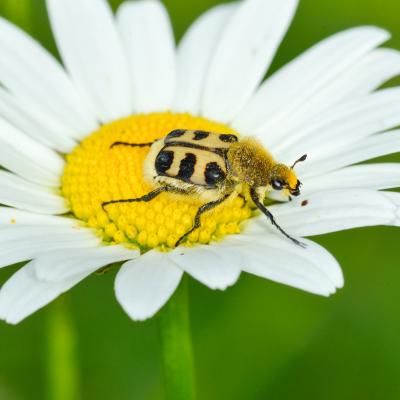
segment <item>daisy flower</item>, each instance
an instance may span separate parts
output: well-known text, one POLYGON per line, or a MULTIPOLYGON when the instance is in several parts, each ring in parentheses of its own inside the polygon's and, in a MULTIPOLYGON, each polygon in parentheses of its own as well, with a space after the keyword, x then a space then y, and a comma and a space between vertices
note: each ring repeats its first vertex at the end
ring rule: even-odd
POLYGON ((274 56, 283 39, 297 7, 297 0, 247 0, 213 7, 194 22, 176 48, 167 11, 158 0, 125 1, 114 16, 106 0, 47 0, 48 13, 63 65, 23 31, 4 20, 0 20, 0 163, 3 167, 0 178, 0 267, 27 261, 3 286, 0 292, 0 318, 15 325, 96 271, 110 264, 124 262, 116 275, 115 292, 118 300, 131 319, 142 320, 153 316, 173 294, 185 272, 212 289, 224 289, 236 282, 242 271, 327 297, 344 284, 341 269, 333 255, 305 237, 370 225, 400 225, 400 193, 381 190, 400 186, 400 163, 358 163, 400 150, 400 132, 393 129, 400 124, 400 88, 375 90, 400 72, 400 53, 379 46, 389 38, 388 32, 373 26, 358 27, 341 32, 320 42, 263 81, 274 56), (254 136, 281 162, 290 165, 302 154, 308 154, 307 161, 295 167, 302 184, 302 195, 291 202, 279 192, 269 191, 267 205, 284 230, 308 245, 302 249, 279 233, 264 216, 255 212, 250 201, 239 197, 202 217, 201 227, 190 234, 182 245, 175 248, 176 240, 191 228, 200 203, 199 199, 165 193, 148 203, 114 204, 103 210, 102 202, 141 197, 152 189, 142 178, 142 165, 149 148, 110 147, 114 142, 150 143, 176 129, 192 129, 254 136))

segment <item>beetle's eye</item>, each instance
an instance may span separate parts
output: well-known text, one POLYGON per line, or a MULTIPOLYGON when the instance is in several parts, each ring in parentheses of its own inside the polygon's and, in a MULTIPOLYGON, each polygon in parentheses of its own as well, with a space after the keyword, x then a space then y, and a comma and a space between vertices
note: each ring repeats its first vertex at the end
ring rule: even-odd
POLYGON ((282 190, 284 187, 284 182, 280 180, 276 179, 274 181, 273 179, 271 183, 273 188, 273 189, 278 190, 282 190))

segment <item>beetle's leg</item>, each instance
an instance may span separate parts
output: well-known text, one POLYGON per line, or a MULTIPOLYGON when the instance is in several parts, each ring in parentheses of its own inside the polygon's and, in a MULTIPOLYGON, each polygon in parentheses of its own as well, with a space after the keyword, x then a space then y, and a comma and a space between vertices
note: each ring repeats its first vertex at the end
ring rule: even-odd
POLYGON ((185 194, 188 192, 183 189, 176 188, 171 186, 166 185, 158 188, 141 197, 137 198, 129 199, 114 200, 102 203, 102 207, 103 209, 107 206, 111 204, 121 203, 144 202, 148 202, 152 200, 158 196, 160 194, 164 192, 173 192, 178 193, 185 194))
POLYGON ((114 143, 110 146, 111 149, 117 146, 121 146, 138 147, 146 147, 150 146, 155 142, 143 143, 131 143, 118 141, 114 143))
POLYGON ((238 194, 238 198, 239 197, 243 199, 243 203, 242 208, 246 205, 247 201, 246 197, 242 194, 240 194, 242 193, 238 194))
POLYGON ((223 197, 219 199, 205 204, 200 207, 197 212, 195 217, 195 221, 193 227, 187 232, 176 242, 175 247, 177 247, 182 241, 182 240, 195 230, 199 228, 201 225, 201 215, 206 212, 210 210, 223 203, 232 194, 228 194, 223 197))
POLYGON ((281 228, 276 221, 273 215, 271 214, 260 200, 254 188, 250 188, 250 194, 253 201, 257 207, 263 214, 267 216, 272 224, 273 225, 286 237, 296 244, 304 248, 307 246, 303 243, 292 237, 281 228))

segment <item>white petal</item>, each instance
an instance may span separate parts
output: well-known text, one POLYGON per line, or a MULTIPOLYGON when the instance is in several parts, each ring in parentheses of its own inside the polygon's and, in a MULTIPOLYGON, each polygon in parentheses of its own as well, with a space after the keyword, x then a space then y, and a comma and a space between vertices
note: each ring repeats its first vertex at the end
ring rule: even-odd
MULTIPOLYGON (((373 91, 387 81, 400 73, 400 52, 388 49, 376 49, 363 57, 350 68, 328 84, 310 99, 299 106, 290 114, 290 118, 284 121, 284 131, 279 131, 282 136, 301 128, 303 125, 307 124, 315 118, 319 118, 321 114, 332 107, 352 99, 355 99, 373 91)), ((269 130, 262 128, 256 131, 258 134, 268 133, 265 135, 265 141, 269 141, 269 130)))
POLYGON ((135 109, 139 112, 165 111, 171 108, 175 87, 176 60, 174 39, 172 29, 166 9, 158 0, 144 0, 146 1, 124 2, 118 11, 117 18, 119 29, 128 55, 133 85, 135 109))
POLYGON ((11 171, 32 182, 48 186, 60 186, 60 179, 65 163, 61 157, 53 151, 26 136, 0 117, 0 164, 4 167, 11 171))
POLYGON ((0 207, 0 226, 20 226, 18 225, 27 226, 58 226, 75 227, 80 223, 76 219, 57 216, 48 215, 33 213, 12 208, 6 207, 0 207))
POLYGON ((65 199, 58 195, 55 190, 34 184, 8 172, 0 171, 0 203, 29 211, 47 214, 62 214, 68 211, 65 199))
POLYGON ((241 260, 240 253, 233 248, 227 249, 217 245, 199 246, 191 248, 180 247, 168 254, 171 260, 183 270, 188 273, 194 278, 210 288, 224 290, 229 286, 233 285, 237 280, 240 274, 240 266, 241 260))
POLYGON ((242 246, 240 249, 245 259, 244 271, 316 294, 327 296, 333 293, 339 288, 343 286, 343 276, 339 265, 332 255, 322 247, 308 240, 302 240, 308 245, 305 249, 275 235, 265 235, 265 231, 263 235, 240 235, 235 239, 241 242, 247 242, 246 246, 242 246))
POLYGON ((348 92, 349 95, 355 95, 366 94, 375 90, 389 80, 399 75, 400 73, 400 52, 396 50, 388 48, 377 48, 364 57, 346 74, 348 82, 351 88, 348 92))
POLYGON ((92 243, 98 243, 100 239, 94 234, 92 230, 87 228, 78 226, 78 223, 74 227, 58 225, 38 225, 34 226, 14 224, 10 226, 0 226, 0 243, 2 243, 15 240, 16 241, 28 238, 34 239, 38 238, 43 241, 48 240, 48 241, 61 239, 60 240, 74 239, 83 241, 88 240, 92 243), (95 238, 95 242, 90 239, 95 238))
MULTIPOLYGON (((400 124, 400 88, 392 88, 377 92, 338 107, 329 111, 301 129, 291 133, 288 137, 282 138, 279 144, 273 148, 273 152, 277 159, 298 157, 306 149, 305 153, 309 155, 309 160, 316 160, 320 158, 324 158, 340 149, 340 154, 345 148, 354 147, 350 145, 370 135, 396 127, 400 124)), ((308 167, 308 163, 304 163, 299 169, 308 167)))
POLYGON ((3 286, 0 291, 0 318, 11 324, 16 324, 20 322, 25 318, 49 303, 61 294, 70 289, 86 277, 85 274, 80 275, 58 283, 51 283, 39 281, 36 276, 31 264, 27 264, 26 266, 18 270, 3 286))
POLYGON ((384 48, 378 48, 365 55, 361 58, 334 80, 325 86, 320 92, 315 94, 309 101, 296 109, 296 113, 291 124, 291 130, 293 130, 302 123, 306 123, 314 116, 318 116, 321 112, 342 102, 362 96, 372 92, 386 82, 391 79, 400 74, 400 52, 395 50, 384 48))
POLYGON ((122 246, 107 246, 102 245, 91 248, 74 249, 72 253, 70 249, 47 252, 34 260, 32 265, 39 280, 51 282, 59 282, 70 279, 77 275, 85 274, 90 274, 96 271, 101 267, 121 261, 137 258, 140 254, 138 251, 130 250, 122 246))
POLYGON ((360 27, 342 32, 322 41, 282 68, 263 84, 249 103, 234 121, 233 126, 241 131, 255 133, 265 136, 265 141, 271 146, 280 141, 282 137, 288 133, 291 127, 291 118, 293 113, 302 113, 303 107, 307 107, 308 102, 320 93, 324 93, 324 89, 338 78, 365 54, 388 39, 389 35, 386 31, 373 27, 360 27))
POLYGON ((307 162, 296 167, 297 172, 302 178, 305 183, 308 177, 317 176, 321 176, 327 172, 353 164, 357 163, 377 157, 395 153, 400 151, 400 130, 397 130, 375 135, 366 138, 349 146, 344 145, 340 147, 333 148, 331 151, 332 153, 323 157, 318 157, 315 152, 310 154, 307 162))
POLYGON ((180 42, 178 49, 177 72, 177 91, 173 108, 176 112, 189 112, 195 115, 199 114, 203 89, 210 63, 219 39, 227 22, 232 15, 234 10, 238 6, 234 3, 220 5, 214 7, 202 15, 193 23, 180 42))
MULTIPOLYGON (((297 199, 289 203, 279 205, 275 205, 269 208, 279 224, 291 234, 301 236, 309 236, 322 234, 359 227, 381 225, 396 225, 399 220, 399 205, 395 203, 382 192, 365 189, 342 189, 313 193, 301 199, 297 199), (300 206, 304 199, 309 203, 305 206, 300 206)), ((261 219, 256 223, 260 224, 260 230, 262 230, 261 226, 269 223, 265 220, 261 219)))
POLYGON ((38 109, 52 116, 56 121, 60 130, 65 131, 69 136, 78 138, 80 133, 89 132, 97 126, 96 121, 90 110, 76 90, 60 65, 39 43, 35 41, 24 32, 4 19, 0 19, 0 52, 2 56, 0 60, 0 80, 16 97, 23 99, 28 109, 38 109))
POLYGON ((54 250, 68 249, 71 254, 71 249, 88 248, 92 248, 99 245, 100 240, 91 230, 82 228, 79 229, 75 228, 60 226, 25 226, 13 225, 15 226, 0 227, 0 268, 5 267, 20 262, 32 259, 45 253, 54 250))
POLYGON ((290 129, 293 130, 302 123, 307 123, 313 116, 317 116, 323 111, 343 102, 372 92, 390 79, 400 74, 400 52, 395 50, 383 48, 378 48, 365 55, 356 62, 347 70, 331 82, 300 107, 296 109, 296 115, 291 114, 294 118, 290 129))
POLYGON ((14 126, 40 143, 52 148, 58 151, 66 153, 70 152, 76 145, 76 141, 67 135, 63 128, 47 114, 39 110, 32 107, 22 99, 17 98, 0 87, 0 115, 14 126))
POLYGON ((239 4, 238 8, 230 20, 224 31, 215 51, 215 56, 211 64, 205 86, 202 112, 206 117, 223 122, 230 121, 250 98, 257 86, 261 81, 272 60, 279 45, 288 28, 297 6, 297 0, 248 0, 239 4))
POLYGON ((400 227, 400 193, 396 192, 381 192, 383 196, 384 196, 392 202, 397 208, 397 210, 394 221, 391 221, 390 225, 400 227))
POLYGON ((178 286, 182 276, 182 271, 169 260, 167 255, 156 251, 151 251, 135 260, 129 261, 123 265, 116 277, 115 286, 116 297, 127 314, 134 320, 144 320, 153 316, 168 300, 178 286))
POLYGON ((98 118, 105 122, 129 115, 133 109, 127 61, 120 42, 111 10, 105 0, 46 0, 51 24, 58 47, 63 60, 72 78, 82 95, 86 95, 98 118))
POLYGON ((302 190, 302 195, 304 196, 310 193, 324 190, 333 189, 355 188, 376 189, 376 190, 400 187, 400 163, 381 163, 379 164, 373 164, 359 165, 348 167, 325 174, 320 175, 306 179, 306 183, 302 190))

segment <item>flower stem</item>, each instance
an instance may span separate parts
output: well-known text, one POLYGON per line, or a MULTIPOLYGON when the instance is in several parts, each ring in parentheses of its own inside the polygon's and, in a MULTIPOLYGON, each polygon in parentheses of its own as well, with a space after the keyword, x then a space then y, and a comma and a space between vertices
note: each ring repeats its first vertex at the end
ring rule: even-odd
POLYGON ((75 400, 79 399, 78 380, 78 361, 76 351, 76 334, 70 314, 68 312, 68 308, 64 298, 60 298, 53 303, 49 308, 47 326, 47 335, 46 339, 47 349, 47 398, 50 400, 75 400))
POLYGON ((191 400, 195 399, 195 390, 194 367, 191 338, 188 297, 188 277, 184 276, 180 285, 170 300, 164 307, 160 314, 160 325, 161 333, 166 395, 166 400, 191 400))

